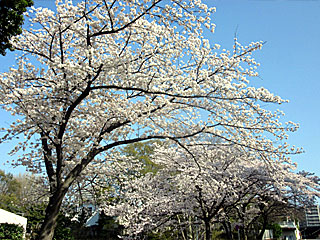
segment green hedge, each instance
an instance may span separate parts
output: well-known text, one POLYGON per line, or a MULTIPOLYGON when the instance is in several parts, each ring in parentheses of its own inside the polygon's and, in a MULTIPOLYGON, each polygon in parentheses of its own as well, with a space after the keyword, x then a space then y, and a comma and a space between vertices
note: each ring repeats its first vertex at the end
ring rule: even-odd
POLYGON ((23 238, 23 234, 24 230, 22 226, 14 224, 4 223, 0 223, 0 239, 3 240, 22 240, 23 238))

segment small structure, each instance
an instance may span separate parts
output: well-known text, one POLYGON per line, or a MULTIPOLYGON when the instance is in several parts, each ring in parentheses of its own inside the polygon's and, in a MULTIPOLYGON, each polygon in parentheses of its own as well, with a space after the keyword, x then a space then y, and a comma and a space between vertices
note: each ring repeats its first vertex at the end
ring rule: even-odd
POLYGON ((305 217, 306 227, 320 227, 320 209, 319 205, 315 205, 315 206, 308 207, 305 212, 305 217))
POLYGON ((0 223, 6 223, 19 225, 23 227, 24 231, 24 236, 25 236, 27 224, 27 218, 20 216, 2 209, 0 209, 0 223))
POLYGON ((86 227, 90 227, 99 225, 100 213, 99 209, 98 211, 97 209, 90 218, 86 221, 85 225, 86 227))
POLYGON ((320 239, 320 206, 318 205, 313 205, 315 206, 310 206, 306 207, 305 212, 305 217, 303 221, 302 220, 300 225, 303 238, 310 239, 320 239))

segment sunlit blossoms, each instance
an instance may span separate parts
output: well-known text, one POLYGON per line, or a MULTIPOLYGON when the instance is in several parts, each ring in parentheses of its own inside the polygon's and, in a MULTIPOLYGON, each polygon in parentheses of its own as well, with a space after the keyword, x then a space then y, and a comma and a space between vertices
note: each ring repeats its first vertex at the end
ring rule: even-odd
POLYGON ((51 239, 57 215, 63 199, 77 177, 81 175, 88 165, 97 166, 102 169, 109 163, 104 160, 104 154, 111 154, 110 150, 126 144, 152 139, 172 141, 183 149, 188 149, 195 138, 212 136, 227 145, 235 145, 256 152, 265 162, 288 162, 287 154, 299 152, 299 148, 291 150, 286 141, 288 131, 296 131, 297 125, 293 123, 282 124, 279 119, 282 113, 269 111, 264 107, 266 103, 281 103, 286 102, 263 88, 255 88, 250 83, 258 74, 255 69, 258 64, 251 55, 254 51, 261 48, 262 42, 252 43, 248 46, 243 46, 235 39, 234 49, 230 51, 221 49, 219 45, 204 38, 203 29, 214 31, 214 25, 211 20, 215 8, 209 8, 199 0, 133 0, 88 0, 78 3, 57 0, 55 11, 43 8, 30 10, 28 14, 32 25, 11 42, 21 54, 17 59, 17 64, 1 76, 0 91, 1 107, 17 117, 6 130, 0 141, 7 141, 19 136, 20 140, 11 153, 23 151, 14 164, 26 166, 32 172, 45 172, 50 186, 51 196, 40 238, 51 239))
MULTIPOLYGON (((118 217, 118 221, 126 227, 125 235, 139 239, 144 234, 155 230, 160 231, 170 230, 173 234, 175 230, 186 234, 191 231, 206 235, 198 239, 211 239, 212 227, 216 224, 232 226, 231 232, 236 225, 241 226, 244 232, 243 239, 249 235, 257 239, 262 238, 263 232, 260 238, 258 236, 262 226, 255 233, 252 229, 254 224, 258 224, 258 218, 264 214, 270 214, 277 205, 279 210, 288 208, 292 205, 303 206, 315 196, 319 194, 319 185, 310 178, 294 172, 294 166, 277 162, 268 163, 250 151, 244 153, 241 148, 235 146, 229 147, 216 143, 215 147, 193 146, 187 150, 167 147, 160 147, 155 152, 151 159, 160 167, 156 173, 152 172, 125 182, 119 190, 119 200, 113 204, 107 201, 103 210, 110 215, 118 217)), ((225 229, 226 233, 231 229, 225 229)))

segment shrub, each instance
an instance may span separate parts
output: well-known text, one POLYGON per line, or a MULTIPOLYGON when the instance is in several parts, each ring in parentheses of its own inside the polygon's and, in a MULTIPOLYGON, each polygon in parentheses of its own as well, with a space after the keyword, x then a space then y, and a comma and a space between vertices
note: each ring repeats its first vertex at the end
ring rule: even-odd
POLYGON ((23 234, 24 230, 22 226, 14 224, 4 223, 0 223, 0 239, 5 240, 22 240, 23 238, 23 234))

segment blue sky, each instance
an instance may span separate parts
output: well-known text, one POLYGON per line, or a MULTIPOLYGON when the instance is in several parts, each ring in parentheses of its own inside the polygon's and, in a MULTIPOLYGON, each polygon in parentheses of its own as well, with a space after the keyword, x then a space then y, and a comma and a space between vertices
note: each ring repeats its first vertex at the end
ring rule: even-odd
POLYGON ((233 36, 237 30, 238 41, 244 44, 254 41, 266 41, 264 47, 254 55, 261 64, 258 70, 262 79, 256 78, 254 84, 263 86, 291 102, 278 107, 286 113, 284 121, 290 120, 300 124, 300 129, 296 132, 290 134, 289 143, 304 148, 305 153, 291 158, 298 163, 299 169, 303 169, 320 175, 320 164, 319 160, 320 140, 320 78, 319 74, 320 66, 320 1, 294 0, 207 0, 208 5, 217 7, 217 11, 212 20, 216 25, 216 31, 209 39, 229 49, 233 42, 233 36))
MULTIPOLYGON (((234 35, 236 31, 238 39, 241 43, 246 44, 252 41, 266 41, 264 47, 254 55, 261 64, 259 68, 260 78, 255 79, 254 86, 263 86, 272 92, 291 101, 278 107, 286 113, 284 121, 290 120, 300 124, 300 128, 297 132, 290 134, 289 143, 304 148, 305 153, 292 158, 298 163, 299 169, 303 169, 320 175, 319 151, 320 145, 320 63, 320 0, 220 0, 206 0, 206 4, 217 7, 217 11, 213 17, 213 21, 216 25, 216 33, 207 35, 212 43, 218 43, 224 48, 232 48, 234 35)), ((8 158, 7 153, 12 144, 0 145, 0 168, 15 173, 23 171, 23 168, 14 169, 2 165, 8 158)), ((14 62, 14 53, 8 53, 6 57, 0 57, 0 72, 6 71, 14 62)), ((0 126, 7 126, 10 121, 10 116, 1 110, 0 115, 0 126)), ((35 0, 35 6, 43 6, 51 0, 35 0)))

